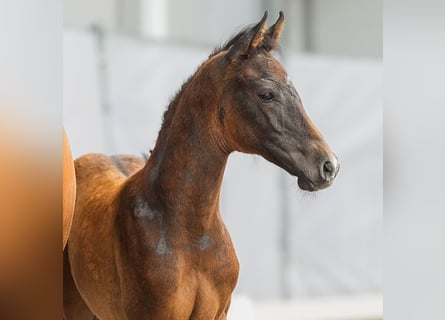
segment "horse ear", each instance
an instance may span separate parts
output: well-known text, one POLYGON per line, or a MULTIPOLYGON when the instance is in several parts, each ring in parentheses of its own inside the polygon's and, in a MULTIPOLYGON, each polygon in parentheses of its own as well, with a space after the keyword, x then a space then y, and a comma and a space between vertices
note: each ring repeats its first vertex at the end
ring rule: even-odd
POLYGON ((266 23, 268 12, 266 11, 263 16, 259 23, 258 23, 253 27, 249 30, 233 44, 226 56, 230 61, 240 56, 246 57, 250 55, 248 54, 263 44, 264 40, 264 36, 267 30, 266 27, 266 23))
POLYGON ((259 23, 252 29, 254 31, 254 35, 250 43, 246 53, 248 54, 251 50, 257 49, 258 47, 259 46, 263 44, 264 36, 267 30, 266 26, 266 22, 268 14, 266 10, 263 16, 263 17, 259 23))
POLYGON ((277 46, 281 35, 281 33, 284 27, 284 15, 282 11, 279 12, 279 17, 275 23, 268 29, 265 36, 266 38, 266 46, 267 50, 271 50, 277 46))

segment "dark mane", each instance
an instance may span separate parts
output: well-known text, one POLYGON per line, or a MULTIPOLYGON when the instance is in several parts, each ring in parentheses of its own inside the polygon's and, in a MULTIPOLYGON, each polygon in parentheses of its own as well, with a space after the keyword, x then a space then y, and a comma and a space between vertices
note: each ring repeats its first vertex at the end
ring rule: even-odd
POLYGON ((183 93, 186 89, 197 72, 208 59, 201 64, 200 64, 193 74, 186 79, 182 84, 179 90, 177 90, 175 94, 170 98, 170 101, 166 109, 163 114, 162 123, 161 128, 158 134, 156 144, 158 144, 159 140, 164 136, 166 131, 167 131, 171 124, 174 113, 179 100, 183 93))
MULTIPOLYGON (((165 131, 170 127, 172 119, 174 114, 175 108, 178 104, 178 102, 182 94, 191 81, 196 71, 181 85, 181 87, 180 88, 170 100, 170 101, 163 115, 162 123, 160 131, 159 131, 157 140, 156 144, 158 144, 160 138, 164 136, 165 135, 165 131)), ((200 65, 197 70, 202 67, 200 65)))
MULTIPOLYGON (((227 50, 235 43, 243 37, 249 32, 257 25, 253 24, 252 24, 245 27, 226 42, 223 44, 214 48, 213 52, 209 55, 209 59, 210 58, 218 54, 223 51, 227 50)), ((264 36, 262 49, 267 49, 265 50, 270 51, 276 49, 277 45, 273 41, 270 35, 266 33, 264 36)))
MULTIPOLYGON (((177 104, 179 99, 193 78, 196 73, 202 66, 206 62, 204 61, 188 79, 182 84, 180 88, 176 93, 171 99, 169 104, 166 110, 163 115, 163 119, 162 123, 161 128, 158 135, 158 139, 163 136, 166 130, 170 127, 175 108, 177 104)), ((228 50, 230 47, 242 38, 248 33, 257 25, 252 24, 245 27, 240 31, 223 44, 214 48, 213 52, 209 55, 207 60, 210 59, 221 52, 228 50)), ((264 37, 262 49, 269 51, 275 48, 275 46, 270 36, 267 33, 264 37)))
MULTIPOLYGON (((205 60, 188 79, 184 81, 180 88, 171 99, 163 115, 162 125, 158 135, 158 139, 162 136, 165 130, 170 127, 171 122, 175 107, 182 93, 188 85, 192 79, 194 75, 201 67, 205 62, 205 60)), ((234 35, 232 38, 222 45, 215 47, 215 48, 206 61, 221 52, 226 50, 232 46, 236 42, 249 31, 250 31, 253 25, 249 25, 241 30, 238 34, 234 35)))
POLYGON ((231 38, 223 44, 218 46, 214 48, 213 52, 209 55, 209 59, 210 58, 218 54, 223 51, 227 50, 235 43, 241 38, 254 27, 254 23, 245 27, 231 38))

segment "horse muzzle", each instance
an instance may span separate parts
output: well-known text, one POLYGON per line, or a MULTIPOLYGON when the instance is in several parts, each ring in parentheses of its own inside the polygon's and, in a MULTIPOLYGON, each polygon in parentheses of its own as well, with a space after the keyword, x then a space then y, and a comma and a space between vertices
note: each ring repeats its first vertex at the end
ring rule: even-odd
POLYGON ((322 161, 318 167, 317 174, 313 177, 310 178, 306 175, 302 174, 298 175, 298 184, 301 189, 307 191, 316 191, 324 189, 331 186, 337 175, 339 171, 340 167, 337 157, 333 154, 330 154, 327 158, 322 161))

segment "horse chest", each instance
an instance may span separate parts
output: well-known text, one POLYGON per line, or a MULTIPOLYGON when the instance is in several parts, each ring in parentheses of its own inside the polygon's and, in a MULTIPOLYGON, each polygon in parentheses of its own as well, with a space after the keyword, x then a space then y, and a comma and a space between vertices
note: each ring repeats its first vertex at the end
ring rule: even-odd
POLYGON ((200 320, 215 319, 222 319, 230 303, 231 295, 238 277, 239 265, 234 248, 229 235, 223 223, 218 217, 218 213, 213 213, 217 218, 210 228, 197 229, 200 221, 193 222, 181 220, 174 217, 193 216, 193 210, 189 214, 155 210, 156 206, 146 201, 140 201, 136 200, 133 218, 118 224, 123 235, 121 244, 123 255, 123 268, 117 268, 126 271, 120 274, 121 283, 125 284, 124 302, 132 315, 129 319, 137 319, 145 315, 152 315, 154 319, 200 320))
POLYGON ((167 237, 153 246, 145 258, 144 268, 139 270, 138 280, 134 284, 139 287, 140 294, 137 299, 144 310, 143 313, 157 315, 161 318, 168 318, 182 320, 199 319, 225 319, 225 314, 230 303, 231 295, 238 277, 239 265, 235 252, 230 239, 218 240, 213 236, 204 236, 195 241, 182 243, 173 241, 167 237), (158 244, 162 244, 161 251, 158 244))
POLYGON ((176 270, 178 276, 175 287, 178 289, 173 296, 171 302, 176 305, 182 304, 187 307, 191 314, 184 319, 224 319, 230 303, 231 295, 236 284, 238 273, 238 261, 232 247, 225 247, 225 245, 212 247, 201 246, 191 254, 187 250, 184 254, 178 253, 181 267, 176 270))

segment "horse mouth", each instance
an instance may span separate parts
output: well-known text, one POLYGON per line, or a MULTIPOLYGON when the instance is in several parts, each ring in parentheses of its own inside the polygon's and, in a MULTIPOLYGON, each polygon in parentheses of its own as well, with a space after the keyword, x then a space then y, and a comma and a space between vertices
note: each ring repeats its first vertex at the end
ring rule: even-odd
POLYGON ((321 190, 331 186, 338 171, 338 168, 332 177, 324 177, 322 173, 320 173, 312 163, 310 167, 306 164, 306 170, 302 169, 301 163, 305 160, 292 155, 290 152, 284 152, 275 145, 274 145, 269 148, 273 151, 263 157, 280 167, 299 180, 297 182, 300 190, 312 192, 321 190))
POLYGON ((305 176, 301 175, 302 176, 298 176, 298 185, 301 190, 313 192, 318 190, 318 188, 316 188, 315 184, 307 178, 305 176))
POLYGON ((333 181, 333 180, 334 179, 325 181, 318 183, 316 183, 310 180, 310 179, 303 175, 298 175, 298 185, 301 190, 306 191, 312 192, 321 190, 326 188, 332 185, 333 181))
POLYGON ((287 163, 282 163, 272 158, 270 161, 275 164, 282 168, 286 171, 291 175, 297 178, 297 182, 300 189, 304 191, 314 192, 324 188, 325 187, 320 187, 306 176, 302 171, 287 163))

